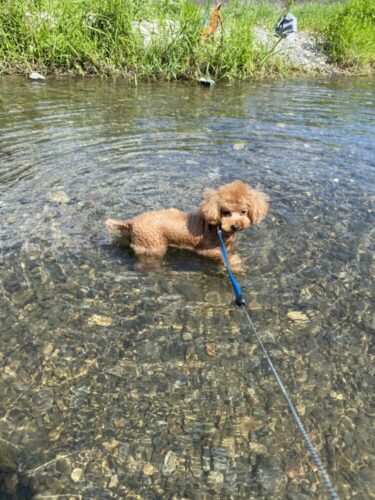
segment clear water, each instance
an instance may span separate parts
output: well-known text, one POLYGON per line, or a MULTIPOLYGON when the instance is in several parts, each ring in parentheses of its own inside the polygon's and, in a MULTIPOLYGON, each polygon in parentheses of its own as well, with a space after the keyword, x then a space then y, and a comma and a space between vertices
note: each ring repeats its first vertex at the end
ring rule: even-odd
POLYGON ((144 84, 135 88, 125 82, 61 79, 40 86, 19 78, 0 79, 0 205, 1 227, 0 276, 0 497, 27 498, 52 495, 56 498, 171 498, 175 499, 252 498, 324 498, 325 491, 244 317, 233 301, 226 274, 217 265, 186 251, 171 250, 160 271, 138 273, 131 251, 113 246, 104 227, 106 217, 129 217, 144 210, 173 206, 188 210, 198 205, 203 189, 239 178, 267 192, 273 201, 270 213, 260 226, 242 233, 238 250, 246 264, 240 279, 253 319, 342 498, 375 498, 374 406, 375 150, 375 82, 368 79, 349 79, 220 85, 212 90, 192 84, 144 84))

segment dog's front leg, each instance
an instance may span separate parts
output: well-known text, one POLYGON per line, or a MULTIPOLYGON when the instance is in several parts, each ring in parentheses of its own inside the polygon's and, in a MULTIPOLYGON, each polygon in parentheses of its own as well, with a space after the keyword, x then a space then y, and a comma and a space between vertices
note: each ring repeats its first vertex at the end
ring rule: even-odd
POLYGON ((232 254, 230 255, 229 256, 229 264, 232 271, 238 272, 242 270, 242 262, 240 256, 237 254, 232 254))
POLYGON ((197 250, 197 253, 202 256, 207 257, 221 264, 225 265, 221 252, 219 248, 214 248, 216 249, 201 249, 197 250))
POLYGON ((151 271, 159 269, 162 265, 163 259, 162 261, 162 257, 158 256, 144 255, 140 255, 142 256, 137 256, 137 260, 134 268, 140 271, 151 271))
MULTIPOLYGON (((220 249, 207 249, 203 250, 199 250, 198 253, 203 256, 210 258, 224 265, 225 265, 220 249)), ((238 254, 229 254, 228 257, 230 266, 232 271, 240 271, 242 268, 242 264, 241 259, 238 254)))

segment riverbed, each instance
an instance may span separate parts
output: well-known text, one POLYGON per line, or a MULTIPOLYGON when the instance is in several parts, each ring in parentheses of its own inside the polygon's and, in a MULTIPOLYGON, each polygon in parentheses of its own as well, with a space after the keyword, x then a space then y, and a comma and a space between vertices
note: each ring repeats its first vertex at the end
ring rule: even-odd
POLYGON ((324 498, 325 489, 241 310, 234 305, 230 286, 223 268, 188 251, 171 249, 159 270, 140 272, 131 251, 113 243, 103 224, 108 217, 127 218, 143 211, 173 206, 188 211, 198 206, 203 190, 239 178, 267 193, 272 201, 269 214, 261 224, 242 233, 237 250, 246 264, 238 276, 253 320, 342 499, 375 498, 374 408, 375 148, 375 82, 366 78, 339 78, 217 85, 209 88, 190 83, 145 83, 134 87, 123 81, 60 78, 41 84, 14 77, 0 78, 0 401, 0 497, 5 498, 98 498, 195 499, 324 498))

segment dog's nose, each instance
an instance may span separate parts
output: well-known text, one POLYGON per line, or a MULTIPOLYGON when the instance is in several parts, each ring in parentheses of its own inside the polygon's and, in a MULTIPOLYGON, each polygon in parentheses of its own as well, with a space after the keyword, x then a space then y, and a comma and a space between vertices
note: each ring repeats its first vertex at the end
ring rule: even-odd
POLYGON ((235 224, 231 226, 233 231, 239 231, 237 230, 241 229, 241 226, 239 224, 235 224))

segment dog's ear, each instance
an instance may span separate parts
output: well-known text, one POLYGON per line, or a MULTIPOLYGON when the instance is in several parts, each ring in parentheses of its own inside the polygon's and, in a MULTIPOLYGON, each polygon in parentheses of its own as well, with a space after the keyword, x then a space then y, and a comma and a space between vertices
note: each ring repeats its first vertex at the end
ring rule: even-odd
POLYGON ((269 197, 264 193, 254 189, 250 188, 247 196, 247 200, 248 216, 252 224, 258 224, 266 215, 268 211, 269 203, 269 197))
POLYGON ((219 224, 220 220, 219 199, 217 191, 213 189, 206 189, 204 192, 202 202, 201 200, 200 209, 201 213, 207 222, 214 225, 219 224))

